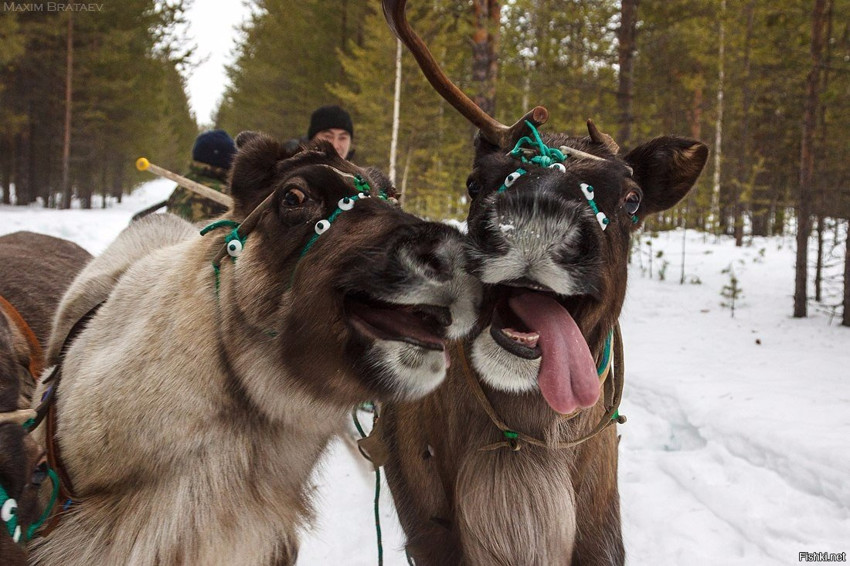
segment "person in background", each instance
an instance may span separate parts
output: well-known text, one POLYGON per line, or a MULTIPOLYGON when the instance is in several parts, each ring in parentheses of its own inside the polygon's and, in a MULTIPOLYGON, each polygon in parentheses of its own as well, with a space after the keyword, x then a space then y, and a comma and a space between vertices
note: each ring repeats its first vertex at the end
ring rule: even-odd
MULTIPOLYGON (((236 149, 233 139, 223 130, 211 130, 200 134, 196 139, 192 151, 192 161, 185 177, 223 193, 228 194, 227 177, 236 149)), ((185 188, 178 185, 166 202, 167 211, 180 216, 194 223, 221 215, 227 210, 225 206, 207 199, 185 188)))
POLYGON ((324 140, 330 142, 343 159, 352 160, 355 151, 351 147, 354 133, 353 122, 348 112, 336 105, 328 105, 316 109, 311 116, 307 137, 288 140, 285 145, 289 152, 294 153, 300 145, 316 140, 324 140))

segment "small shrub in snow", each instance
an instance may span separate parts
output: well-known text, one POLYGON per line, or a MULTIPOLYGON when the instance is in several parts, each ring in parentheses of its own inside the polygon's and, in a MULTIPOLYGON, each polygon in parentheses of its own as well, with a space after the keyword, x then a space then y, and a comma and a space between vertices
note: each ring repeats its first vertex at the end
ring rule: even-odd
POLYGON ((743 295, 737 276, 731 263, 721 273, 729 275, 729 283, 723 287, 720 294, 725 300, 721 302, 721 306, 730 308, 732 318, 734 318, 736 304, 743 295))

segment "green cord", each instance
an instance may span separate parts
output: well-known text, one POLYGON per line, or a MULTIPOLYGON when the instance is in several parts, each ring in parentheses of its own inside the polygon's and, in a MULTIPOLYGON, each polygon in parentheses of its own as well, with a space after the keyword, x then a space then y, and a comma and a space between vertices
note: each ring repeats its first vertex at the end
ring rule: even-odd
MULTIPOLYGON (((8 521, 4 521, 6 524, 6 529, 10 537, 14 538, 16 531, 20 532, 20 538, 23 539, 16 542, 25 542, 32 539, 37 529, 41 527, 50 515, 59 493, 60 480, 54 470, 48 467, 47 472, 53 487, 50 499, 48 504, 43 511, 39 519, 30 525, 25 533, 21 532, 16 508, 10 512, 11 516, 8 521)), ((6 501, 13 500, 0 484, 0 505, 5 505, 6 501)))
POLYGON ((374 510, 376 529, 378 552, 378 562, 379 566, 383 566, 383 552, 381 539, 382 538, 379 509, 379 501, 381 477, 380 472, 380 468, 376 468, 375 473, 375 491, 374 510))
POLYGON ((558 149, 547 146, 543 141, 536 127, 529 121, 525 122, 535 138, 532 139, 527 136, 521 137, 511 152, 512 156, 520 158, 523 163, 533 163, 543 167, 548 167, 555 163, 562 163, 566 160, 566 156, 558 149), (531 146, 539 152, 539 155, 533 157, 529 160, 524 157, 522 147, 524 145, 531 146))
POLYGON ((232 220, 222 219, 214 222, 208 225, 201 230, 200 235, 202 236, 211 231, 220 227, 224 226, 228 227, 237 228, 237 230, 241 223, 232 220))
POLYGON ((49 516, 58 496, 60 481, 56 473, 52 468, 48 468, 47 471, 53 485, 53 488, 50 500, 48 504, 45 508, 40 518, 34 523, 30 525, 27 531, 27 540, 32 539, 37 529, 42 526, 49 516))
POLYGON ((608 365, 611 353, 612 342, 613 332, 613 328, 607 335, 603 350, 603 356, 598 366, 597 372, 600 377, 604 372, 608 365))
MULTIPOLYGON (((383 566, 383 561, 382 532, 381 528, 379 508, 380 486, 381 482, 380 467, 375 467, 375 485, 374 514, 377 540, 378 560, 378 565, 383 566)), ((352 412, 352 416, 356 429, 363 439, 367 436, 359 421, 357 414, 357 407, 352 412)), ((373 418, 373 426, 378 417, 377 410, 373 418)))

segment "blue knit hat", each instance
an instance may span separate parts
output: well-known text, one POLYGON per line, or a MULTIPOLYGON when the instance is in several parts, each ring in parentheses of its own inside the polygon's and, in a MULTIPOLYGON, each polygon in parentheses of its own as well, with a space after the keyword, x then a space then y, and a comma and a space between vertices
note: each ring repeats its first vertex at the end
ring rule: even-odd
POLYGON ((232 138, 223 130, 211 130, 200 134, 195 141, 192 152, 192 160, 223 169, 229 169, 236 151, 236 147, 232 138))

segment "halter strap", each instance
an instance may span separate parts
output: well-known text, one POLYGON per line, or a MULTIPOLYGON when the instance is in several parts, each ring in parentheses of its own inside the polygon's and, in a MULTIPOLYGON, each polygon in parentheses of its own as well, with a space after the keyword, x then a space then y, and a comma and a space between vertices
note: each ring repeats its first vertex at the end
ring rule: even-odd
MULTIPOLYGON (((626 422, 626 417, 619 414, 618 409, 621 401, 624 382, 624 365, 622 355, 622 340, 618 323, 608 334, 597 371, 604 396, 603 400, 606 410, 600 422, 587 434, 571 441, 550 444, 524 433, 513 430, 503 421, 492 406, 470 366, 462 345, 458 345, 458 353, 463 365, 463 373, 472 392, 480 405, 493 423, 502 433, 505 439, 501 441, 481 447, 479 451, 485 451, 508 448, 514 451, 520 451, 524 443, 544 448, 564 449, 576 446, 597 435, 615 422, 622 424, 626 422), (615 357, 619 362, 614 364, 615 357)), ((580 414, 581 409, 562 418, 569 420, 580 414)))

